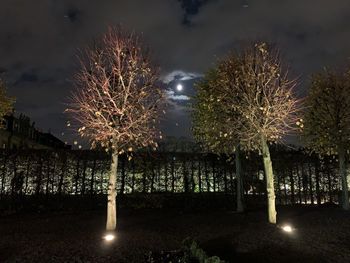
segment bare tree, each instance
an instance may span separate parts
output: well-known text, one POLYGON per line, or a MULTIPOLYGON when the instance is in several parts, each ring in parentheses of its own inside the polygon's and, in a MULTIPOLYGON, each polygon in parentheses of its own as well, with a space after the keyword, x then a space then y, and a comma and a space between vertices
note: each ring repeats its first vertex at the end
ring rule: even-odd
POLYGON ((220 93, 224 96, 216 98, 223 104, 226 105, 241 118, 235 118, 235 123, 230 130, 229 135, 238 139, 243 150, 257 150, 262 154, 265 169, 268 206, 268 217, 270 223, 276 223, 275 195, 273 170, 268 143, 279 143, 283 137, 294 128, 297 121, 297 114, 299 106, 298 100, 294 97, 293 90, 296 84, 296 80, 290 80, 288 76, 288 71, 283 69, 278 51, 264 43, 258 43, 247 48, 239 54, 232 54, 233 59, 228 59, 226 63, 222 65, 223 70, 220 70, 221 88, 227 91, 220 93))
POLYGON ((135 147, 157 146, 156 139, 159 134, 155 126, 157 116, 164 97, 162 90, 156 85, 158 70, 152 64, 148 50, 143 47, 139 38, 133 33, 129 33, 120 28, 110 28, 100 41, 92 47, 87 49, 81 57, 81 69, 75 76, 76 88, 72 96, 72 101, 68 110, 76 122, 78 131, 82 137, 86 137, 91 141, 92 147, 101 146, 111 153, 111 162, 108 187, 107 230, 114 230, 117 224, 116 207, 116 184, 118 161, 118 155, 127 152, 132 152, 135 147))

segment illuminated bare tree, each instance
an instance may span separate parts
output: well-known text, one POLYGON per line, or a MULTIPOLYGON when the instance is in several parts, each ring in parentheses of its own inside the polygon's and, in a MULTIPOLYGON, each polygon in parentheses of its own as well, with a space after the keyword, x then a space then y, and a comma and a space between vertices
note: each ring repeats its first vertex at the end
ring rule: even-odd
POLYGON ((114 230, 117 224, 116 205, 116 184, 118 161, 118 155, 127 152, 132 152, 135 147, 158 146, 155 140, 159 135, 155 123, 164 98, 163 91, 155 84, 158 77, 158 70, 152 65, 148 50, 144 49, 139 38, 135 34, 126 32, 120 28, 111 28, 93 48, 88 48, 81 58, 81 69, 75 76, 76 88, 72 96, 72 101, 67 111, 71 113, 73 118, 76 122, 78 131, 81 136, 90 139, 92 147, 101 146, 111 153, 111 162, 109 178, 108 193, 107 221, 106 226, 107 230, 114 230))
POLYGON ((307 147, 320 154, 333 155, 338 155, 339 167, 339 172, 342 185, 342 206, 344 210, 349 210, 349 201, 346 166, 346 151, 350 149, 350 114, 349 110, 350 104, 350 72, 340 74, 336 74, 326 69, 324 72, 313 76, 309 94, 306 100, 306 108, 304 120, 305 125, 304 130, 305 139, 307 147))
POLYGON ((241 54, 234 54, 222 64, 220 69, 221 79, 222 96, 217 98, 222 104, 226 105, 227 110, 235 111, 235 116, 240 116, 240 118, 235 118, 236 122, 230 130, 230 135, 239 140, 242 148, 248 150, 257 150, 262 153, 265 171, 268 205, 268 217, 270 223, 276 223, 274 180, 272 164, 268 144, 280 142, 283 137, 294 128, 297 121, 297 114, 299 106, 298 101, 294 96, 293 89, 296 84, 296 80, 290 80, 287 71, 283 70, 279 54, 276 49, 270 47, 264 43, 258 43, 246 49, 241 54))

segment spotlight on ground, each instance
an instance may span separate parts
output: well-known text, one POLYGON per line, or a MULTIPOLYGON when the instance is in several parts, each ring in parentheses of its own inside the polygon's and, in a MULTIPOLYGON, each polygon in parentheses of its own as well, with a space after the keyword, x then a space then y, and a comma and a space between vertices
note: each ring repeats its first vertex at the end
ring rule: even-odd
POLYGON ((111 234, 106 234, 103 238, 104 240, 110 242, 114 240, 115 239, 115 235, 111 234))
POLYGON ((288 233, 289 233, 293 232, 293 228, 289 225, 285 225, 281 227, 282 230, 288 233))

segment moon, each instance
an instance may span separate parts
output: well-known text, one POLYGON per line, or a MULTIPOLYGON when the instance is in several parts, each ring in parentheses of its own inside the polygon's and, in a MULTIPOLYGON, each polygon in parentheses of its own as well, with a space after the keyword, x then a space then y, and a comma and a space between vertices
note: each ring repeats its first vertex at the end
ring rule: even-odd
POLYGON ((183 89, 183 85, 182 84, 178 84, 176 87, 177 92, 178 91, 182 91, 183 89))

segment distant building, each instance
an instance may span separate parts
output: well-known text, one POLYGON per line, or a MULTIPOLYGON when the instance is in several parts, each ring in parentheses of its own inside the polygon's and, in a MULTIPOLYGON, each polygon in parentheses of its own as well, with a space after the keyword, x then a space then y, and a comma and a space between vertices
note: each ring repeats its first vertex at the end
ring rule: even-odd
POLYGON ((24 149, 68 149, 72 146, 67 145, 56 137, 50 133, 44 133, 35 128, 35 123, 30 123, 30 118, 22 114, 16 117, 12 114, 4 117, 3 125, 0 129, 0 148, 19 149, 17 148, 24 149))

